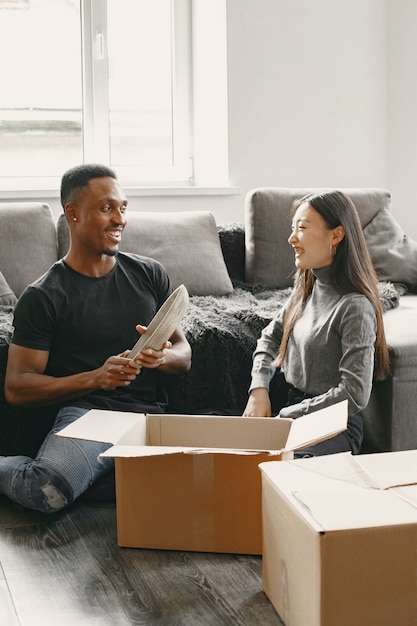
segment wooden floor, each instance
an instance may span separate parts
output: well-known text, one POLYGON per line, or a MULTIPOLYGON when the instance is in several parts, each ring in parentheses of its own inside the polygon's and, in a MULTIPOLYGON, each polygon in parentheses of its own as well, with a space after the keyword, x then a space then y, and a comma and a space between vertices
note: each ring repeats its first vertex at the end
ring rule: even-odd
POLYGON ((118 548, 116 541, 115 506, 111 503, 90 503, 82 501, 53 517, 22 510, 0 496, 0 626, 67 626, 120 626, 134 624, 209 626, 214 625, 282 626, 282 622, 262 590, 261 577, 261 557, 203 553, 158 551, 118 548))

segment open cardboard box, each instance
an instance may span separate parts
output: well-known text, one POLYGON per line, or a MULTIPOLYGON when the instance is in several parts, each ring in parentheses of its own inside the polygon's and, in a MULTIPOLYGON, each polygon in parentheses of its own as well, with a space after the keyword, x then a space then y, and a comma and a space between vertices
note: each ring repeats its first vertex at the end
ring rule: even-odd
POLYGON ((287 462, 261 464, 263 513, 263 587, 284 623, 293 626, 399 626, 417 624, 417 450, 354 456, 346 453, 287 462))
POLYGON ((61 436, 106 442, 113 445, 101 456, 115 457, 118 545, 126 547, 151 548, 256 554, 262 551, 261 494, 261 476, 258 467, 260 462, 293 458, 293 451, 320 440, 326 439, 347 428, 347 401, 295 420, 236 417, 128 413, 93 409, 57 434, 61 436))

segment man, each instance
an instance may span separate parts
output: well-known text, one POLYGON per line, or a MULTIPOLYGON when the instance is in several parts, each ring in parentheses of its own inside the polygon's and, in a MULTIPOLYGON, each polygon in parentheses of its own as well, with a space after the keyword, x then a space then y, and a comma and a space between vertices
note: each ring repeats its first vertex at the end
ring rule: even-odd
POLYGON ((108 448, 108 444, 59 437, 54 434, 92 408, 142 412, 163 412, 168 401, 163 376, 186 372, 191 366, 191 348, 180 327, 158 351, 147 349, 133 360, 129 358, 129 351, 173 289, 163 266, 151 258, 117 252, 126 223, 127 200, 114 172, 107 167, 93 164, 75 167, 64 174, 61 184, 61 201, 70 229, 70 247, 65 257, 53 265, 47 273, 24 291, 16 305, 14 317, 14 335, 9 350, 5 387, 6 400, 14 407, 55 405, 57 413, 52 430, 46 437, 35 459, 23 456, 0 457, 0 491, 23 506, 47 513, 56 511, 70 504, 99 478, 113 469, 112 459, 97 460, 98 455, 108 448))

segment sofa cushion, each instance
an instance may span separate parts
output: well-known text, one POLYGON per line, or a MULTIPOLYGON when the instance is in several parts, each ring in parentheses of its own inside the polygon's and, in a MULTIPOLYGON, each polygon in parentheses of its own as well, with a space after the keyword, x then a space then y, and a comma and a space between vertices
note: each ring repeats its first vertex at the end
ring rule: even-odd
MULTIPOLYGON (((245 214, 246 248, 246 281, 255 284, 261 284, 265 286, 285 288, 292 285, 294 272, 294 256, 288 242, 291 224, 290 212, 293 202, 309 193, 326 190, 315 188, 281 188, 265 187, 252 190, 246 195, 245 214)), ((390 192, 380 189, 342 189, 352 199, 358 211, 362 226, 366 226, 381 209, 390 209, 390 192)))
POLYGON ((387 209, 381 209, 364 229, 364 234, 374 266, 381 280, 404 283, 411 292, 417 293, 417 242, 407 236, 387 209))
POLYGON ((0 232, 4 234, 0 248, 0 269, 13 292, 18 298, 26 286, 41 276, 58 258, 54 215, 49 205, 38 202, 2 202, 0 206, 0 232))
POLYGON ((17 300, 16 296, 8 284, 3 274, 0 271, 0 305, 9 305, 13 306, 16 304, 17 300))
MULTIPOLYGON (((212 213, 203 211, 177 212, 132 212, 127 215, 127 226, 123 234, 120 250, 154 258, 163 264, 169 275, 174 289, 184 283, 190 295, 224 295, 230 293, 233 288, 222 253, 216 223, 212 213)), ((69 240, 68 226, 64 214, 58 217, 58 240, 60 257, 68 251, 69 240)))

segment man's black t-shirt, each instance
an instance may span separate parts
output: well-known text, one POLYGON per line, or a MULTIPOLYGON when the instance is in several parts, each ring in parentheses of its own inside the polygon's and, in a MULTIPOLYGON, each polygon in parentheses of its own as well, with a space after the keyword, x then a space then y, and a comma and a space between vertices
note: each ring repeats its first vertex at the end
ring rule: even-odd
MULTIPOLYGON (((95 278, 86 276, 74 271, 62 260, 58 261, 37 281, 25 289, 15 308, 13 343, 29 348, 48 351, 49 357, 45 374, 57 377, 66 376, 95 369, 101 366, 109 356, 118 354, 133 347, 139 336, 135 328, 137 324, 147 326, 172 290, 167 273, 161 264, 150 258, 132 254, 118 253, 114 267, 106 276, 95 278)), ((134 411, 161 411, 167 401, 163 377, 157 370, 143 368, 135 381, 128 386, 111 391, 98 390, 64 404, 89 408, 103 408, 134 411)))

